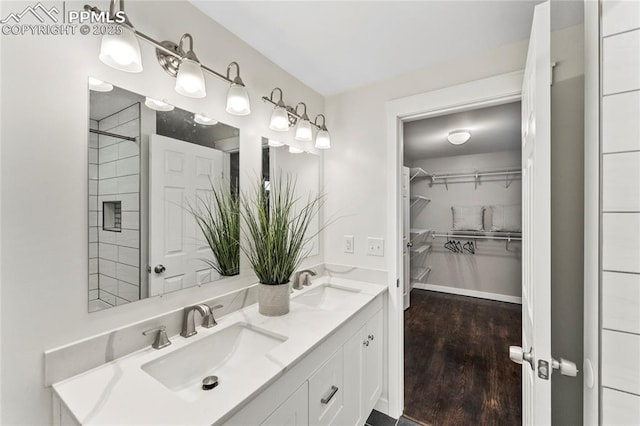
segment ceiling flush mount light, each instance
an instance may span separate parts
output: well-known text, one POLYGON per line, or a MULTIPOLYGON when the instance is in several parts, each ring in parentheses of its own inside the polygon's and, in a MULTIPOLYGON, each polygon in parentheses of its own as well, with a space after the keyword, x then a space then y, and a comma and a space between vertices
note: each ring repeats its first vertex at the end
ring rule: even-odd
POLYGON ((218 121, 205 115, 205 114, 196 113, 195 115, 194 113, 194 121, 199 124, 208 126, 213 125, 217 125, 218 121))
POLYGON ((467 130, 453 130, 455 131, 451 131, 448 135, 447 138, 450 143, 454 145, 459 145, 463 144, 469 140, 471 136, 471 133, 467 130))
MULTIPOLYGON (((118 70, 129 72, 139 72, 143 71, 140 48, 135 31, 124 10, 124 0, 111 0, 109 12, 109 17, 112 22, 120 22, 119 26, 121 30, 119 34, 106 34, 102 36, 99 58, 102 62, 118 70)), ((98 8, 84 7, 90 11, 95 11, 99 12, 98 8)))
POLYGON ((289 150, 288 148, 289 153, 294 154, 300 154, 304 152, 305 151, 296 147, 290 146, 289 145, 289 150))
POLYGON ((206 96, 206 88, 204 76, 198 60, 193 50, 193 39, 191 35, 187 33, 181 37, 178 48, 183 52, 183 43, 185 39, 189 39, 189 49, 182 59, 176 77, 176 82, 175 89, 178 93, 188 97, 197 98, 202 98, 206 96))
MULTIPOLYGON (((184 96, 200 98, 206 96, 206 90, 203 71, 231 85, 227 95, 227 112, 234 115, 248 115, 250 111, 249 97, 245 86, 240 76, 240 66, 235 62, 231 62, 227 68, 226 75, 219 73, 199 62, 193 50, 193 40, 190 34, 184 34, 178 44, 171 41, 160 42, 134 28, 124 11, 124 0, 111 0, 108 16, 111 22, 115 22, 123 29, 119 35, 103 35, 99 58, 102 62, 116 69, 129 72, 139 72, 143 70, 139 43, 138 38, 143 40, 155 47, 157 60, 163 69, 170 75, 176 78, 176 91, 184 96), (185 52, 182 47, 185 38, 189 38, 190 44, 189 51, 185 52), (237 70, 236 77, 231 79, 229 75, 231 67, 235 65, 237 70)), ((85 5, 83 10, 100 15, 108 15, 98 8, 93 6, 85 5)))
POLYGON ((309 118, 307 114, 307 108, 305 102, 301 102, 296 105, 295 112, 297 113, 298 106, 303 106, 304 108, 303 112, 296 126, 295 139, 300 141, 307 142, 311 141, 313 136, 311 124, 309 118))
POLYGON ((233 65, 236 67, 236 76, 233 80, 228 91, 227 96, 226 111, 231 114, 241 116, 250 114, 250 99, 246 88, 240 76, 240 68, 237 62, 231 62, 228 66, 226 75, 227 79, 230 79, 230 71, 233 65))
POLYGON ((100 92, 108 92, 112 90, 113 90, 113 85, 112 85, 101 80, 97 79, 93 77, 89 77, 88 80, 90 90, 100 92))
POLYGON ((283 95, 282 90, 276 87, 272 91, 270 95, 269 100, 274 104, 273 97, 274 94, 277 90, 279 93, 279 99, 275 106, 271 116, 270 123, 270 129, 276 131, 289 131, 289 120, 286 106, 282 99, 283 95))
POLYGON ((328 149, 331 147, 330 140, 330 136, 325 124, 325 117, 323 114, 319 114, 314 120, 314 124, 320 128, 316 136, 315 148, 320 149, 328 149), (318 118, 322 117, 322 125, 320 126, 317 124, 318 118))
POLYGON ((168 103, 163 100, 158 100, 153 98, 147 97, 145 99, 145 105, 150 108, 157 111, 172 111, 174 108, 174 106, 168 103))
POLYGON ((274 140, 270 139, 268 140, 268 144, 271 148, 272 147, 276 148, 284 146, 284 143, 274 140))

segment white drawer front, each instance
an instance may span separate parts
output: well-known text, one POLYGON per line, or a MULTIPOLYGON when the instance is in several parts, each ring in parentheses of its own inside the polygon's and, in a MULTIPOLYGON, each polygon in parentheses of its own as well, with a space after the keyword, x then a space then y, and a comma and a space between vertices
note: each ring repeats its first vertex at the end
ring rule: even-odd
POLYGON ((640 274, 629 274, 625 273, 603 272, 603 279, 602 290, 603 294, 602 309, 603 328, 623 331, 633 333, 640 334, 640 274))
POLYGON ((607 426, 622 425, 640 425, 640 397, 638 396, 616 391, 611 389, 604 388, 602 392, 602 424, 607 426))
POLYGON ((640 27, 640 3, 636 0, 604 0, 602 3, 602 35, 605 36, 631 30, 640 27))
POLYGON ((602 335, 602 384, 603 386, 637 394, 640 394, 640 335, 603 330, 602 335))
POLYGON ((640 104, 640 91, 630 92, 607 96, 602 99, 602 147, 603 153, 608 153, 626 151, 640 150, 640 104), (635 117, 635 119, 629 119, 629 117, 635 117))
POLYGON ((309 380, 309 421, 310 425, 331 425, 343 409, 344 405, 343 374, 343 349, 341 348, 317 371, 309 380))
POLYGON ((604 95, 640 89, 640 30, 633 31, 603 39, 603 91, 604 95))

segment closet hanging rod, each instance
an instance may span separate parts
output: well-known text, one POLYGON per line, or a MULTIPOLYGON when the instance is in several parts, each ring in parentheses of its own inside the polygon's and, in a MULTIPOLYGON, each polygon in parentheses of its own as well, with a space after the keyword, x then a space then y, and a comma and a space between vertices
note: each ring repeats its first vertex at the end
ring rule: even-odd
POLYGON ((485 172, 481 172, 458 174, 432 174, 431 177, 434 180, 439 179, 462 178, 478 178, 484 176, 492 176, 515 175, 520 174, 523 172, 520 169, 516 170, 490 171, 485 172))
POLYGON ((522 241, 521 234, 511 235, 470 235, 466 234, 444 233, 434 233, 432 238, 445 238, 454 239, 458 238, 465 239, 486 239, 497 240, 518 241, 522 241))
POLYGON ((105 131, 94 129, 89 129, 89 132, 97 134, 116 138, 122 140, 126 140, 136 142, 136 138, 117 134, 105 131))

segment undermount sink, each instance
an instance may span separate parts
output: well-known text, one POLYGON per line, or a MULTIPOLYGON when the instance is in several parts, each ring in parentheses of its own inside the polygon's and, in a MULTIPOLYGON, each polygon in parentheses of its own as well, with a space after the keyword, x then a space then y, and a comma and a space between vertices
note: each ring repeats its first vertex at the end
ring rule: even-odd
POLYGON ((227 383, 234 383, 234 377, 238 378, 247 365, 264 356, 273 349, 288 339, 287 338, 250 325, 245 323, 237 323, 174 351, 164 356, 142 365, 143 370, 170 390, 187 400, 192 401, 208 393, 202 389, 202 382, 205 377, 214 375, 218 377, 219 387, 211 393, 224 388, 227 383))
POLYGON ((326 310, 338 309, 347 302, 350 297, 361 292, 361 290, 332 284, 322 284, 317 287, 302 294, 292 299, 292 302, 301 304, 319 309, 326 310))

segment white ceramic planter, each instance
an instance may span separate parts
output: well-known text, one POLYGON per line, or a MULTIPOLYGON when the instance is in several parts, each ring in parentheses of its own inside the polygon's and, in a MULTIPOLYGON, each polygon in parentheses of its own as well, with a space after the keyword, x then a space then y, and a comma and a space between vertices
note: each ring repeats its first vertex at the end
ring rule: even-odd
POLYGON ((289 283, 287 283, 276 285, 259 284, 258 295, 259 313, 266 316, 279 316, 287 314, 290 308, 290 296, 289 283))

